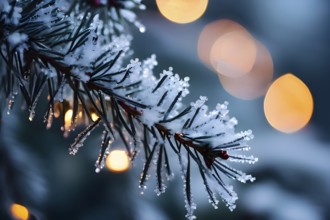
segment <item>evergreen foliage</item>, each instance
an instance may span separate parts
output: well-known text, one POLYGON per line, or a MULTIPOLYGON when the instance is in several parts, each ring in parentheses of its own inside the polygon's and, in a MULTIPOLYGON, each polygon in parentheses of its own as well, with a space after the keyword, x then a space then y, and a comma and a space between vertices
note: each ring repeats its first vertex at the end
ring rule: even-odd
POLYGON ((81 123, 87 127, 77 137, 69 149, 70 154, 76 154, 83 145, 87 137, 99 126, 103 128, 102 138, 99 156, 96 161, 96 172, 100 172, 114 140, 121 140, 131 160, 139 153, 146 157, 140 180, 140 186, 143 190, 151 173, 151 167, 155 167, 156 193, 161 195, 165 190, 165 182, 173 176, 170 164, 177 162, 168 155, 170 150, 176 154, 181 167, 188 220, 194 218, 193 212, 196 206, 191 193, 191 163, 196 163, 211 204, 216 208, 218 201, 215 195, 219 194, 230 210, 234 209, 237 196, 227 179, 235 179, 241 182, 254 181, 253 177, 229 166, 230 162, 254 163, 258 160, 252 156, 245 156, 243 152, 249 150, 247 143, 253 136, 251 131, 235 132, 236 119, 229 117, 227 107, 228 103, 218 104, 215 110, 209 110, 205 103, 207 98, 203 97, 188 106, 184 106, 181 101, 189 92, 189 78, 181 78, 170 68, 162 72, 158 78, 154 76, 153 71, 157 63, 155 55, 143 61, 137 59, 127 60, 131 56, 130 45, 131 37, 127 31, 130 24, 137 26, 140 31, 144 32, 144 26, 137 21, 133 9, 145 9, 139 0, 82 1, 42 0, 5 0, 0 2, 0 50, 1 60, 5 65, 5 70, 0 72, 0 80, 1 112, 5 111, 9 114, 15 103, 16 96, 22 96, 29 111, 29 119, 33 121, 37 102, 48 102, 48 109, 45 115, 46 128, 50 128, 54 118, 62 119, 64 136, 81 123), (72 111, 69 125, 66 118, 68 110, 72 111), (48 100, 43 99, 41 93, 47 93, 48 100))

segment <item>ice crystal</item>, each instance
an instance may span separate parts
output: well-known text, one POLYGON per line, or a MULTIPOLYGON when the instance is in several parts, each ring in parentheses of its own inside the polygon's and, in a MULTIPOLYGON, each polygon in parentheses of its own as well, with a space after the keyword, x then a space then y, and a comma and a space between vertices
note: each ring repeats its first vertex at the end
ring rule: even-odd
POLYGON ((100 120, 101 119, 99 119, 94 122, 94 123, 90 125, 76 137, 74 143, 70 146, 69 150, 69 154, 74 155, 78 152, 79 148, 81 148, 83 146, 84 142, 86 139, 96 127, 99 124, 100 120))
POLYGON ((50 129, 52 125, 54 116, 53 109, 52 111, 53 107, 51 106, 49 107, 48 116, 45 116, 44 121, 46 124, 46 129, 50 129))
POLYGON ((29 118, 28 116, 29 120, 29 121, 33 121, 34 118, 36 113, 35 111, 36 105, 38 103, 34 102, 29 108, 29 118))
POLYGON ((7 113, 7 115, 10 115, 10 113, 14 105, 16 97, 18 94, 18 92, 16 91, 12 91, 12 92, 9 98, 7 108, 8 108, 7 113))
POLYGON ((98 173, 104 168, 106 160, 110 152, 110 148, 112 143, 112 141, 110 137, 108 132, 106 131, 104 131, 102 137, 102 141, 100 150, 98 158, 96 161, 95 166, 96 167, 95 172, 98 173))
MULTIPOLYGON (((191 220, 196 219, 196 216, 194 215, 194 211, 197 207, 195 203, 193 201, 193 196, 190 190, 190 169, 190 162, 189 162, 188 163, 188 167, 186 167, 186 158, 182 153, 179 158, 179 160, 181 168, 181 177, 183 181, 185 206, 187 212, 185 216, 187 219, 191 220)), ((188 156, 188 162, 189 160, 189 158, 188 156)))

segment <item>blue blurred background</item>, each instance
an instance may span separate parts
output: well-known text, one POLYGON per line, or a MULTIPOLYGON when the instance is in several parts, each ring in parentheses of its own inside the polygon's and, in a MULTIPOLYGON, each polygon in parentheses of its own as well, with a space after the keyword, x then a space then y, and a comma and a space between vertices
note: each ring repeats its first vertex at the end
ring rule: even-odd
MULTIPOLYGON (((330 0, 246 0, 242 1, 224 0, 210 0, 204 15, 195 22, 187 24, 176 24, 166 19, 160 14, 154 1, 146 1, 147 10, 139 13, 139 18, 146 27, 146 32, 142 34, 132 29, 134 57, 142 59, 156 53, 159 64, 156 70, 156 75, 170 66, 182 76, 190 76, 190 94, 184 101, 187 105, 203 94, 209 98, 208 104, 212 109, 219 102, 229 101, 230 114, 239 120, 238 130, 252 129, 256 138, 250 142, 252 153, 259 158, 259 162, 253 165, 243 165, 242 169, 254 175, 258 179, 252 184, 233 183, 239 197, 236 210, 231 213, 222 203, 217 211, 210 205, 197 171, 193 177, 193 192, 197 208, 196 215, 198 219, 281 220, 330 220, 330 118, 329 114, 330 74, 330 0), (311 120, 306 127, 292 134, 283 133, 271 127, 265 116, 263 106, 264 96, 251 100, 243 100, 230 95, 223 88, 215 72, 203 64, 197 53, 197 42, 202 29, 210 22, 224 18, 233 20, 243 26, 254 37, 267 47, 273 59, 275 79, 286 73, 291 72, 305 83, 311 92, 314 100, 314 110, 311 120)), ((153 191, 153 181, 142 196, 138 188, 139 173, 142 169, 142 160, 138 158, 129 171, 118 174, 105 170, 95 175, 94 163, 98 153, 100 138, 96 136, 91 139, 76 157, 69 156, 67 148, 73 140, 75 133, 65 140, 59 130, 60 124, 55 124, 50 131, 46 132, 42 114, 32 123, 28 122, 27 113, 16 116, 4 116, 0 143, 5 147, 1 148, 1 162, 7 161, 12 162, 20 173, 13 181, 18 186, 11 185, 13 192, 3 183, 0 197, 6 198, 6 193, 21 195, 15 202, 26 205, 33 214, 41 219, 98 219, 124 220, 135 219, 141 220, 184 219, 185 214, 181 179, 178 174, 168 185, 167 192, 158 198, 153 191)))

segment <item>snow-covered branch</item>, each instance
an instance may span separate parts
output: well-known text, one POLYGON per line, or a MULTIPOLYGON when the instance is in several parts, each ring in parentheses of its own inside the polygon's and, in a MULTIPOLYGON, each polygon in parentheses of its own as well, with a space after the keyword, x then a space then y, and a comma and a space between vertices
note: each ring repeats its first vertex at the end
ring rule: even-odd
POLYGON ((155 55, 141 62, 137 59, 133 59, 125 66, 130 53, 130 36, 116 33, 125 31, 120 18, 136 25, 141 29, 145 28, 137 22, 132 8, 143 8, 139 1, 93 1, 95 8, 88 9, 89 0, 81 3, 50 0, 37 0, 11 1, 5 0, 0 3, 0 52, 2 59, 6 64, 6 71, 0 74, 1 92, 6 98, 8 105, 8 114, 13 106, 15 97, 21 94, 30 111, 29 119, 33 120, 37 103, 43 101, 49 103, 45 118, 47 129, 51 127, 54 118, 61 117, 63 122, 62 130, 66 136, 79 124, 87 125, 85 130, 80 133, 69 149, 70 154, 76 154, 83 145, 85 140, 98 125, 103 127, 102 141, 99 156, 96 162, 96 171, 100 172, 111 147, 111 142, 121 139, 132 161, 141 150, 146 158, 140 181, 140 187, 145 189, 145 184, 150 175, 150 167, 155 166, 157 183, 155 191, 159 194, 165 191, 164 179, 172 177, 170 164, 169 149, 175 153, 182 168, 186 200, 187 218, 192 219, 195 205, 192 199, 190 180, 192 161, 197 164, 212 205, 216 207, 218 202, 214 193, 219 194, 230 210, 234 209, 237 196, 230 185, 226 183, 225 176, 242 182, 253 181, 253 177, 229 166, 227 162, 242 162, 253 163, 258 160, 252 156, 244 156, 242 152, 249 150, 247 143, 253 136, 251 131, 236 133, 237 120, 228 116, 227 103, 217 105, 216 109, 209 111, 205 103, 207 98, 203 97, 188 106, 182 105, 182 100, 189 92, 189 77, 182 79, 169 68, 156 77, 153 72, 157 63, 155 55), (48 100, 42 100, 39 95, 44 92, 48 94, 48 100), (72 113, 67 116, 69 109, 72 113))

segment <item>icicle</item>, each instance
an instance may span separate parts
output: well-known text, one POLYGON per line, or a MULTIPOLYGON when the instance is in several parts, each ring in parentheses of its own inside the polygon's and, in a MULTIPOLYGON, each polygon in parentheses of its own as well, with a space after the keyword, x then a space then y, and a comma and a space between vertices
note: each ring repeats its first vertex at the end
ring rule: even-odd
MULTIPOLYGON (((210 175, 208 179, 209 181, 211 190, 217 192, 220 196, 222 200, 229 209, 231 211, 232 211, 236 208, 236 204, 235 203, 238 198, 238 197, 234 190, 233 191, 233 186, 224 184, 221 179, 213 178, 210 175), (218 186, 220 185, 221 187, 218 186)), ((214 174, 213 177, 215 177, 214 174)))
POLYGON ((9 99, 8 104, 8 108, 7 115, 10 115, 10 113, 12 109, 14 101, 13 96, 9 99))
POLYGON ((147 189, 147 185, 146 184, 148 181, 150 177, 150 176, 148 173, 145 177, 145 180, 143 184, 141 184, 141 180, 139 186, 141 196, 142 195, 143 195, 145 190, 147 189))
POLYGON ((143 33, 146 31, 146 27, 138 21, 135 21, 134 24, 139 30, 142 34, 143 33))
POLYGON ((145 190, 147 189, 147 185, 146 184, 148 181, 151 175, 147 173, 150 165, 152 165, 147 161, 144 165, 143 171, 140 178, 139 187, 141 195, 143 195, 145 190))
POLYGON ((74 155, 78 152, 79 148, 83 146, 83 144, 86 139, 90 134, 96 127, 99 123, 101 120, 101 118, 99 118, 99 119, 90 125, 76 137, 74 143, 70 146, 69 150, 69 154, 74 155))
POLYGON ((74 144, 71 145, 69 149, 69 154, 74 155, 78 152, 79 148, 81 148, 82 147, 84 142, 86 139, 90 134, 90 132, 86 132, 88 133, 80 133, 76 139, 75 140, 74 144))
POLYGON ((229 157, 229 161, 244 163, 254 164, 255 163, 258 161, 258 158, 256 158, 253 156, 237 155, 230 155, 229 157))
POLYGON ((209 203, 212 205, 214 209, 218 209, 218 205, 219 201, 216 197, 216 194, 212 192, 212 195, 209 195, 209 203))
MULTIPOLYGON (((166 172, 166 177, 167 181, 170 181, 174 179, 175 175, 172 171, 170 174, 167 174, 166 172)), ((167 167, 167 165, 164 166, 167 167)))
POLYGON ((158 197, 159 196, 160 196, 163 192, 164 194, 167 187, 162 181, 160 189, 158 186, 157 186, 154 191, 158 197))
POLYGON ((98 173, 104 168, 106 160, 110 152, 109 150, 112 143, 108 134, 110 134, 106 131, 103 131, 102 140, 101 146, 98 158, 96 161, 95 166, 96 167, 95 172, 98 173))
POLYGON ((159 145, 161 146, 159 151, 157 153, 157 160, 155 164, 157 168, 156 176, 157 182, 156 187, 154 191, 155 192, 157 196, 159 196, 163 193, 164 193, 167 187, 166 186, 164 183, 162 176, 163 176, 163 169, 162 171, 163 163, 163 157, 164 145, 159 145))
POLYGON ((190 159, 188 154, 187 169, 187 171, 185 171, 186 167, 184 165, 183 159, 186 159, 179 155, 179 160, 181 168, 181 175, 184 185, 183 183, 184 189, 184 194, 185 206, 187 213, 185 216, 188 220, 192 220, 197 218, 196 217, 194 214, 194 210, 196 209, 196 205, 193 201, 193 197, 191 191, 187 193, 187 189, 188 185, 187 184, 191 184, 189 182, 187 183, 187 177, 190 181, 190 174, 188 173, 190 168, 190 159), (189 176, 187 176, 188 174, 189 176))
POLYGON ((158 142, 155 142, 153 145, 152 150, 149 155, 148 154, 145 164, 144 162, 143 170, 141 174, 139 185, 140 190, 141 188, 141 194, 143 194, 142 191, 146 189, 147 188, 146 183, 150 177, 150 175, 148 173, 149 170, 152 165, 152 161, 154 157, 155 151, 158 145, 158 142))
POLYGON ((10 115, 10 113, 13 107, 15 100, 15 99, 18 94, 18 93, 17 91, 13 91, 11 96, 10 97, 8 101, 8 108, 7 115, 10 115))
POLYGON ((34 102, 29 108, 29 121, 33 121, 33 120, 35 116, 35 112, 36 104, 38 103, 34 102))
POLYGON ((52 125, 54 114, 52 108, 53 110, 52 106, 50 106, 48 114, 48 117, 46 116, 45 115, 44 122, 47 122, 46 129, 50 129, 52 125))

